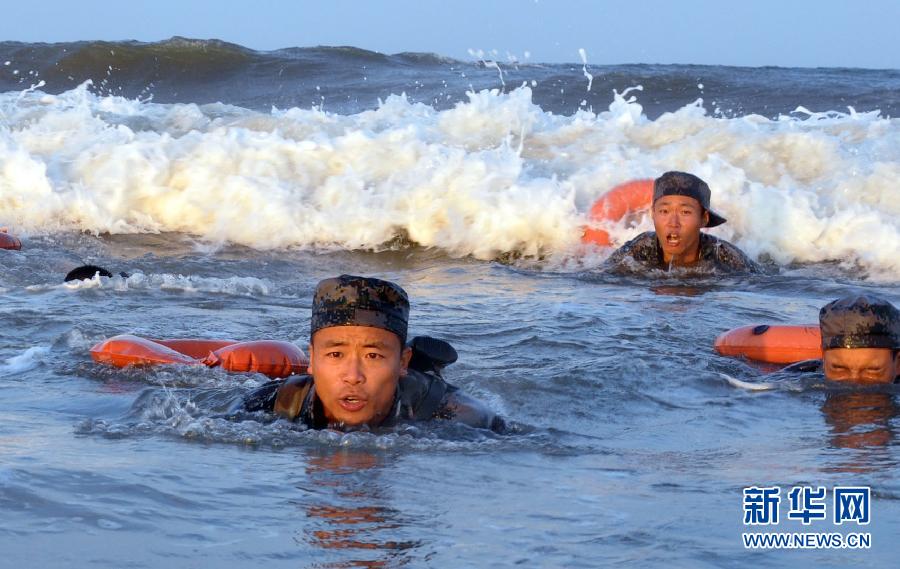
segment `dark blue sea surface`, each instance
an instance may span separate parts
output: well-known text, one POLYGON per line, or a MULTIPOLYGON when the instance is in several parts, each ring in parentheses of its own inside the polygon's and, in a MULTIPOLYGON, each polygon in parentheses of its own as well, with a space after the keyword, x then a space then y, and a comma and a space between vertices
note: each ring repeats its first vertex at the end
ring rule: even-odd
POLYGON ((0 69, 0 91, 19 90, 43 79, 46 92, 60 93, 91 79, 96 93, 152 100, 158 103, 224 103, 256 110, 314 106, 346 115, 374 108, 390 95, 404 93, 412 100, 442 111, 466 100, 466 92, 487 89, 508 91, 524 85, 532 86, 535 103, 547 112, 569 115, 583 108, 605 109, 611 92, 642 84, 647 96, 641 99, 648 117, 653 118, 702 98, 710 109, 729 117, 756 113, 770 118, 793 112, 800 102, 812 111, 845 111, 850 105, 860 112, 879 110, 886 116, 897 116, 900 109, 900 71, 835 68, 798 68, 628 64, 595 66, 589 63, 547 64, 486 60, 460 61, 428 53, 383 54, 353 47, 312 47, 259 51, 220 41, 174 38, 157 43, 92 41, 48 44, 0 42, 0 62, 10 62, 0 69))

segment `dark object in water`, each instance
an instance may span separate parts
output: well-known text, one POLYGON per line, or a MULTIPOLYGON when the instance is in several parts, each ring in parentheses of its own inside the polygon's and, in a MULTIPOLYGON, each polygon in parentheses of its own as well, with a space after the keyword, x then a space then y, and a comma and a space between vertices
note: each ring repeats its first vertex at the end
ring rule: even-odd
POLYGON ((427 336, 417 336, 410 341, 408 345, 412 348, 413 353, 409 365, 412 369, 424 372, 432 371, 440 375, 443 368, 457 361, 458 357, 458 353, 448 342, 435 338, 427 336))
POLYGON ((13 250, 21 250, 21 241, 13 235, 8 234, 6 228, 0 228, 0 249, 13 250))
MULTIPOLYGON (((92 265, 84 265, 71 270, 65 277, 64 281, 67 282, 75 280, 81 280, 92 279, 97 272, 102 277, 113 277, 112 273, 104 268, 92 265)), ((123 272, 121 276, 127 276, 123 272)))

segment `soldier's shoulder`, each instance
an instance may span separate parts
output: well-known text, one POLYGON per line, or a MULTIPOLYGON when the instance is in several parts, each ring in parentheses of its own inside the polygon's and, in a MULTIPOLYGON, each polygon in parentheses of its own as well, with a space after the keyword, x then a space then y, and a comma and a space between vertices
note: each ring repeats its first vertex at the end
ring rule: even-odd
POLYGON ((648 259, 655 250, 657 245, 657 239, 655 231, 648 231, 638 235, 627 242, 613 252, 607 261, 608 264, 619 264, 627 257, 631 257, 637 260, 643 260, 648 259))
POLYGON ((736 271, 755 273, 763 272, 762 266, 755 262, 743 251, 735 245, 725 240, 706 233, 701 233, 701 247, 704 251, 703 257, 715 260, 722 267, 736 271))

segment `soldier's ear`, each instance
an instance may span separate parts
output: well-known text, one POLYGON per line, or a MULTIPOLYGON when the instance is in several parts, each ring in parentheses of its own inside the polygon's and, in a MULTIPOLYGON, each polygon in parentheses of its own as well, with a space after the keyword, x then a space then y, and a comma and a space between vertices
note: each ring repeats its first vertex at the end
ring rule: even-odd
POLYGON ((404 347, 401 353, 401 366, 400 377, 407 375, 408 366, 412 356, 412 347, 404 347))
POLYGON ((311 376, 314 372, 313 367, 313 362, 314 356, 313 351, 314 351, 312 342, 310 342, 308 346, 308 352, 309 362, 307 368, 307 374, 311 376))
POLYGON ((704 227, 708 226, 710 218, 709 211, 704 209, 703 212, 703 227, 704 227))

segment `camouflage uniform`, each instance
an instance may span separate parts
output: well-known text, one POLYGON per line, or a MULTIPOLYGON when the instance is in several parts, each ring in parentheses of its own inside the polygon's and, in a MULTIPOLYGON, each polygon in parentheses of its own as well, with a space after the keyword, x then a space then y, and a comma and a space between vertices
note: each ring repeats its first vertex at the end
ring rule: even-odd
MULTIPOLYGON (((436 419, 450 419, 473 427, 490 429, 500 432, 505 429, 505 422, 482 404, 444 381, 441 375, 443 367, 456 361, 456 351, 446 342, 426 337, 416 337, 410 344, 413 354, 407 375, 400 378, 392 407, 380 426, 391 426, 400 422, 436 419)), ((397 335, 402 344, 406 344, 409 304, 407 293, 394 283, 372 278, 342 275, 319 282, 314 295, 311 323, 311 338, 319 329, 336 326, 369 326, 387 330, 397 335)), ((313 429, 329 428, 321 402, 316 395, 314 378, 307 374, 269 383, 250 394, 242 403, 242 409, 249 412, 262 411, 273 412, 290 420, 298 420, 313 429)))
MULTIPOLYGON (((379 426, 390 427, 400 423, 441 419, 451 420, 477 428, 491 429, 496 432, 505 432, 506 426, 505 421, 481 403, 446 382, 438 374, 409 369, 406 376, 401 377, 391 410, 379 426)), ((277 381, 270 382, 255 391, 243 401, 243 410, 249 412, 261 411, 274 412, 287 419, 300 422, 313 429, 329 428, 321 403, 316 396, 314 383, 308 374, 277 381)))
MULTIPOLYGON (((823 350, 842 348, 870 348, 900 350, 900 311, 889 302, 873 295, 851 295, 836 300, 824 306, 820 311, 819 317, 823 350)), ((806 360, 786 367, 783 371, 792 372, 823 372, 823 360, 806 360)))
MULTIPOLYGON (((762 267, 750 259, 739 249, 730 243, 705 233, 701 232, 700 236, 698 264, 690 266, 689 270, 701 272, 734 273, 763 273, 762 267)), ((669 266, 664 260, 664 255, 655 232, 649 231, 639 235, 615 251, 607 260, 605 264, 608 269, 614 272, 639 272, 648 269, 667 271, 669 266)))

